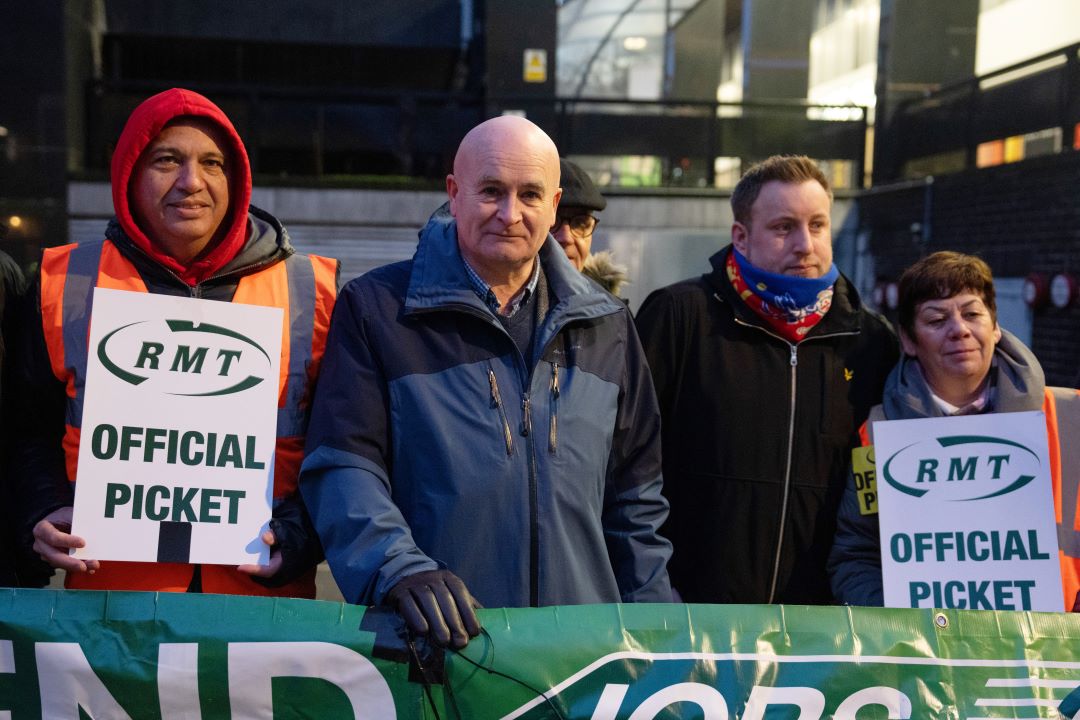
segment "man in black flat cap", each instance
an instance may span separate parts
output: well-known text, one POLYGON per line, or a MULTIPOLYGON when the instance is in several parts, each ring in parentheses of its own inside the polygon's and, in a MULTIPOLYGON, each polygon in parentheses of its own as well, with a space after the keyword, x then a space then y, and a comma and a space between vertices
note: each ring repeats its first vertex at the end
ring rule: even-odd
POLYGON ((589 176, 581 167, 564 158, 560 158, 561 174, 560 183, 563 193, 557 210, 555 223, 551 229, 551 233, 563 248, 572 264, 581 272, 595 281, 612 294, 618 296, 622 287, 626 282, 626 268, 614 263, 610 250, 594 254, 590 253, 593 236, 598 220, 593 213, 604 210, 607 204, 606 200, 597 189, 589 176))

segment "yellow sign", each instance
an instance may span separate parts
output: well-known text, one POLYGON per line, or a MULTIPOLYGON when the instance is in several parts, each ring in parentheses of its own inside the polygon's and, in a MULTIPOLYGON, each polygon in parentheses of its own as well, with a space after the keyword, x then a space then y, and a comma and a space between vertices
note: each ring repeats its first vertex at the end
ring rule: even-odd
POLYGON ((524 81, 528 83, 544 83, 547 79, 547 53, 545 49, 537 49, 533 48, 524 50, 524 81))
POLYGON ((873 450, 875 448, 871 445, 857 448, 852 451, 852 470, 859 502, 859 510, 862 515, 872 515, 878 513, 875 463, 873 450))

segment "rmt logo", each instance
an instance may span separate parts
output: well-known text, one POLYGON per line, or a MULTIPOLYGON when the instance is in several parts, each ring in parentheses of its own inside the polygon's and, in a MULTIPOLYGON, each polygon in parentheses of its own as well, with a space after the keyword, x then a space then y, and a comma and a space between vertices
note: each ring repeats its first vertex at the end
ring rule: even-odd
POLYGON ((106 334, 98 344, 96 355, 107 371, 129 385, 158 389, 166 394, 199 397, 227 395, 249 389, 263 382, 271 363, 268 353, 252 339, 232 329, 214 324, 172 319, 163 322, 144 321, 127 324, 106 334))
POLYGON ((960 435, 941 437, 912 444, 892 454, 886 461, 882 469, 882 475, 888 484, 903 494, 919 499, 930 494, 942 500, 954 502, 981 500, 1006 495, 1021 489, 1042 473, 1038 454, 1030 448, 1008 439, 981 435, 960 435), (947 457, 942 458, 942 451, 947 451, 947 457))

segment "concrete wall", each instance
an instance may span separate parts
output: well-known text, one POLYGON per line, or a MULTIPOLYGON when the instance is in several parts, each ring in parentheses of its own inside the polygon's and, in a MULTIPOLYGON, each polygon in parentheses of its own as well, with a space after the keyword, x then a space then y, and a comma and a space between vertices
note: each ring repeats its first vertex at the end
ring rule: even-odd
MULTIPOLYGON (((410 258, 415 250, 418 230, 446 198, 442 192, 379 191, 279 188, 255 188, 253 203, 277 216, 286 225, 295 246, 300 250, 341 259, 343 281, 381 265, 410 258)), ((710 195, 667 197, 636 195, 612 195, 601 217, 592 249, 613 251, 617 261, 627 266, 631 282, 624 294, 635 310, 650 291, 709 270, 708 257, 729 241, 732 219, 728 196, 710 195)), ((108 184, 76 182, 69 185, 70 238, 75 241, 99 238, 112 211, 110 190, 108 184)), ((845 258, 854 257, 853 238, 847 238, 844 223, 852 203, 840 198, 834 208, 834 239, 838 264, 845 272, 851 264, 845 258)))

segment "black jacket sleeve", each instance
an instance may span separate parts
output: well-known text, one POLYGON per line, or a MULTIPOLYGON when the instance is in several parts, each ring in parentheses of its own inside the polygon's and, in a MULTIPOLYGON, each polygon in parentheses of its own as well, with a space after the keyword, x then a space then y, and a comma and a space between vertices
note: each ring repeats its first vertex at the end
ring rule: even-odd
POLYGON ((0 586, 40 586, 47 583, 51 570, 34 555, 21 551, 17 538, 16 523, 18 519, 14 504, 13 474, 9 462, 15 444, 12 440, 12 433, 19 425, 18 417, 12 405, 10 393, 15 384, 9 355, 11 348, 19 346, 18 332, 26 283, 21 268, 6 254, 0 252, 0 586))
POLYGON ((19 548, 24 558, 34 559, 32 531, 35 524, 52 511, 73 504, 73 490, 67 479, 62 443, 65 426, 66 391, 63 383, 53 375, 46 347, 40 308, 40 287, 36 280, 20 304, 15 339, 8 358, 11 364, 10 410, 12 446, 8 480, 12 493, 12 509, 19 548))
POLYGON ((672 552, 671 543, 659 533, 668 513, 668 503, 662 493, 660 417, 645 356, 628 310, 625 314, 626 329, 626 364, 613 438, 603 520, 603 526, 609 554, 623 602, 672 602, 672 596, 667 567, 672 552))
POLYGON ((877 514, 861 515, 854 477, 850 471, 838 512, 836 536, 828 560, 827 569, 832 591, 837 600, 846 605, 869 606, 883 606, 883 587, 878 518, 877 514))
POLYGON ((673 403, 679 391, 679 380, 681 373, 681 358, 685 358, 685 349, 680 339, 682 331, 675 301, 665 288, 650 294, 639 309, 635 322, 649 367, 662 417, 670 417, 673 403))

